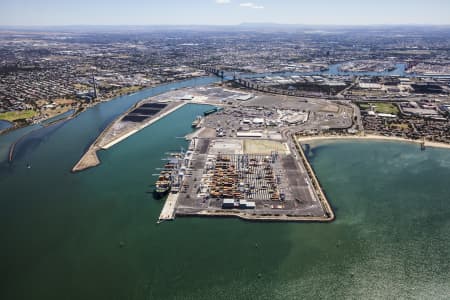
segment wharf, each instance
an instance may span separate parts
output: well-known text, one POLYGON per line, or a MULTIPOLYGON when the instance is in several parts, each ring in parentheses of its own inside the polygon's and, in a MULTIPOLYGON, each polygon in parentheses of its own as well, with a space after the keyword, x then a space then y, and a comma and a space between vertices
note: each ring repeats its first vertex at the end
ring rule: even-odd
POLYGON ((170 193, 167 198, 164 205, 159 217, 157 223, 160 223, 167 220, 174 220, 175 218, 175 213, 176 207, 178 200, 178 193, 170 193))
POLYGON ((326 221, 330 222, 335 219, 335 215, 329 202, 319 182, 311 165, 310 164, 308 159, 305 154, 301 145, 298 140, 296 135, 293 135, 292 138, 294 141, 295 146, 305 167, 313 186, 326 215, 321 221, 326 221))
POLYGON ((324 223, 333 221, 335 219, 319 216, 305 216, 293 215, 286 211, 282 213, 280 211, 276 214, 258 214, 244 211, 236 210, 226 210, 210 209, 198 210, 187 208, 182 207, 177 210, 177 216, 183 217, 224 217, 239 218, 243 220, 250 221, 278 222, 303 222, 324 223))
MULTIPOLYGON (((178 204, 179 197, 180 193, 169 193, 159 217, 157 222, 158 224, 164 221, 169 220, 174 220, 176 215, 176 211, 178 204)), ((195 151, 196 149, 196 143, 193 141, 191 141, 188 147, 189 151, 195 151)), ((182 186, 185 180, 185 178, 183 178, 181 184, 180 182, 180 187, 182 186)), ((184 167, 189 167, 190 161, 189 163, 184 167)))

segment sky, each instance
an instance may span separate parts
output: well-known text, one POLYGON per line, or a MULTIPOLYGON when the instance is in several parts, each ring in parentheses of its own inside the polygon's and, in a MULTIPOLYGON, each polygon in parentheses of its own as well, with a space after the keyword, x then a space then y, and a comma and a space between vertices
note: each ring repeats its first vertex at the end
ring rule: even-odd
POLYGON ((403 24, 450 24, 450 0, 75 0, 0 0, 0 25, 18 26, 77 25, 235 25, 243 23, 268 23, 322 25, 360 25, 403 24))

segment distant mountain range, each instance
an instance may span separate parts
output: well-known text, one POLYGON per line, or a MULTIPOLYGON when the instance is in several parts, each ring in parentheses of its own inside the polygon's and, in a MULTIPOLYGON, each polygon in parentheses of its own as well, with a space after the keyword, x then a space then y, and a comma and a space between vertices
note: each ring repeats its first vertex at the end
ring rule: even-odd
POLYGON ((139 32, 183 30, 206 31, 297 31, 301 30, 308 31, 320 31, 324 30, 329 31, 340 30, 388 30, 410 29, 442 30, 446 30, 450 29, 450 25, 436 25, 416 24, 394 25, 319 25, 297 24, 261 23, 242 23, 235 25, 66 25, 44 26, 14 26, 0 25, 0 30, 39 31, 55 31, 78 32, 139 32))

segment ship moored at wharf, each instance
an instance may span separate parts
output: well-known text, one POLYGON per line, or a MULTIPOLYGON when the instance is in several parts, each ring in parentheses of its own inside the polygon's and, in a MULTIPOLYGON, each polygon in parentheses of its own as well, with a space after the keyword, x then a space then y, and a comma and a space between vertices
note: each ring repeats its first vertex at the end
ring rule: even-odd
POLYGON ((154 194, 159 198, 164 196, 170 192, 174 193, 178 193, 182 187, 182 183, 188 169, 190 158, 192 151, 185 151, 187 152, 182 151, 178 153, 170 153, 168 159, 167 157, 168 162, 164 166, 164 167, 161 171, 155 184, 154 194))
POLYGON ((195 128, 199 128, 203 118, 202 116, 197 116, 195 120, 192 123, 192 127, 195 128))

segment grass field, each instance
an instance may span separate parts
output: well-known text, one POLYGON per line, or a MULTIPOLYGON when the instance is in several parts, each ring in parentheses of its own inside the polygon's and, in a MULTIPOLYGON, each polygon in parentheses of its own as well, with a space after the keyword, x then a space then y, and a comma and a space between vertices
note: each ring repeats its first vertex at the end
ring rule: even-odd
POLYGON ((116 90, 112 91, 113 94, 117 96, 122 95, 129 93, 132 93, 140 90, 143 87, 137 86, 132 86, 128 87, 123 87, 116 90))
POLYGON ((360 108, 363 109, 370 109, 370 105, 373 105, 375 108, 375 112, 378 113, 394 114, 395 115, 399 113, 397 106, 391 103, 383 102, 378 102, 376 103, 363 103, 359 104, 360 108))
POLYGON ((395 128, 403 130, 405 130, 409 129, 409 125, 405 123, 402 123, 398 124, 390 124, 391 129, 392 128, 395 128))
POLYGON ((37 113, 36 111, 32 110, 26 110, 22 111, 16 111, 10 112, 0 113, 0 119, 12 122, 21 119, 26 119, 34 117, 37 113))

